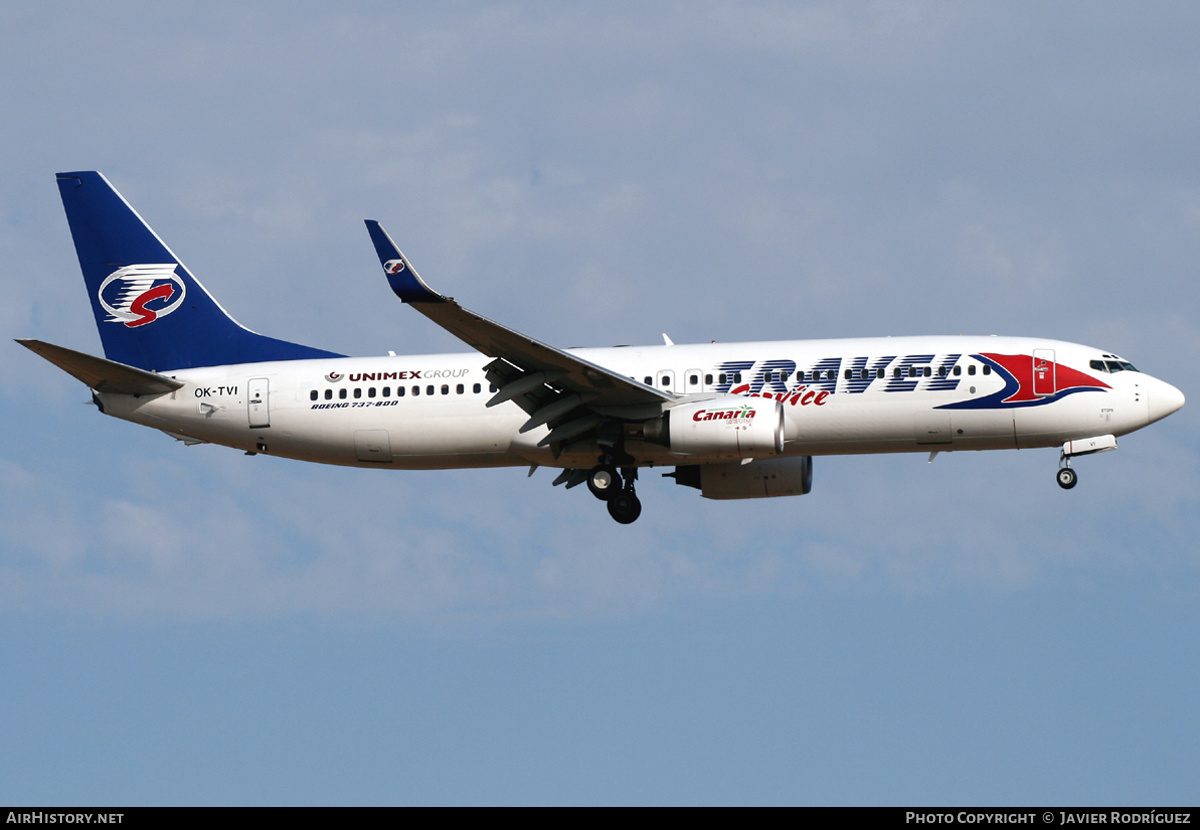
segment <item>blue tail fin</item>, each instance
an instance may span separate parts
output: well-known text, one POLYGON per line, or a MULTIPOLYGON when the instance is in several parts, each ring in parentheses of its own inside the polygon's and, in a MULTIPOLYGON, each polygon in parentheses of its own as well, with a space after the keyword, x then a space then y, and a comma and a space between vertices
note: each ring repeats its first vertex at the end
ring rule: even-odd
POLYGON ((227 364, 341 356, 334 353, 263 336, 246 329, 230 317, 108 181, 98 172, 58 173, 57 181, 107 359, 153 372, 227 364))

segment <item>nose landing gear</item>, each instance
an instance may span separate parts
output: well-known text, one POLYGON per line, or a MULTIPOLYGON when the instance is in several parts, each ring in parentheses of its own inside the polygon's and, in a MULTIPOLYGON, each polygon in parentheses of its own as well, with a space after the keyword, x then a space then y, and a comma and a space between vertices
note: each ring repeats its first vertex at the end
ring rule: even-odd
POLYGON ((1056 475, 1056 479, 1059 486, 1065 490, 1069 490, 1076 485, 1078 478, 1076 473, 1069 465, 1069 458, 1063 458, 1067 466, 1063 466, 1059 468, 1056 475))
POLYGON ((1059 486, 1066 490, 1072 489, 1077 484, 1078 476, 1071 467, 1071 458, 1114 450, 1118 447, 1115 436, 1109 434, 1091 438, 1068 441, 1064 443, 1060 456, 1060 465, 1056 475, 1056 480, 1059 486))

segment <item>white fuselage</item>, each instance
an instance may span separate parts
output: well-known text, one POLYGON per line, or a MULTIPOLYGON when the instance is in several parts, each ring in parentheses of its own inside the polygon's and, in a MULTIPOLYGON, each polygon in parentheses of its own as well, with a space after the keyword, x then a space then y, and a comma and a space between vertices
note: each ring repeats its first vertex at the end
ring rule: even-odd
MULTIPOLYGON (((730 395, 772 397, 783 402, 786 456, 1046 447, 1096 435, 1122 435, 1163 417, 1182 405, 1182 395, 1170 385, 1137 371, 1096 371, 1112 355, 1078 344, 1027 338, 944 336, 573 349, 572 354, 681 397, 681 404, 730 395), (1038 356, 1050 363, 1049 375, 1025 366, 1038 356)), ((597 461, 594 441, 572 444, 557 456, 537 443, 548 433, 545 426, 519 433, 528 416, 512 401, 486 407, 493 392, 485 375, 485 355, 456 354, 315 359, 242 364, 166 372, 185 385, 172 393, 141 396, 98 394, 105 413, 163 430, 177 437, 320 463, 412 469, 488 467, 533 464, 560 467, 589 467, 597 461)), ((711 463, 727 458, 687 455, 635 438, 625 446, 640 467, 711 463)))

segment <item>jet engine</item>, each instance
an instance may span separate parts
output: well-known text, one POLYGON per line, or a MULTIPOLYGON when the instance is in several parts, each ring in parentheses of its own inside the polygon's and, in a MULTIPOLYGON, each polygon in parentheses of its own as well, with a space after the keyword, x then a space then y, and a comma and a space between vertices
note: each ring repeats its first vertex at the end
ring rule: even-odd
POLYGON ((730 463, 680 466, 669 476, 675 478, 677 484, 700 489, 703 497, 713 499, 744 499, 808 494, 811 490, 813 465, 811 456, 757 459, 749 463, 730 463))
POLYGON ((772 399, 728 396, 673 407, 644 426, 644 440, 661 445, 679 454, 724 457, 733 459, 754 458, 781 454, 784 443, 784 411, 781 403, 772 399))

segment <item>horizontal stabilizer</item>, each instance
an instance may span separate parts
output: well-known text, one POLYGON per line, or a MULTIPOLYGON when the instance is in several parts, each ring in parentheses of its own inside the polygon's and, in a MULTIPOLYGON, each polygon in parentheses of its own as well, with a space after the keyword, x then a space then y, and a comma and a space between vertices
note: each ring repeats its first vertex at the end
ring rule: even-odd
POLYGON ((166 376, 34 339, 16 339, 17 342, 54 364, 98 392, 138 395, 167 393, 184 386, 182 382, 166 376))

